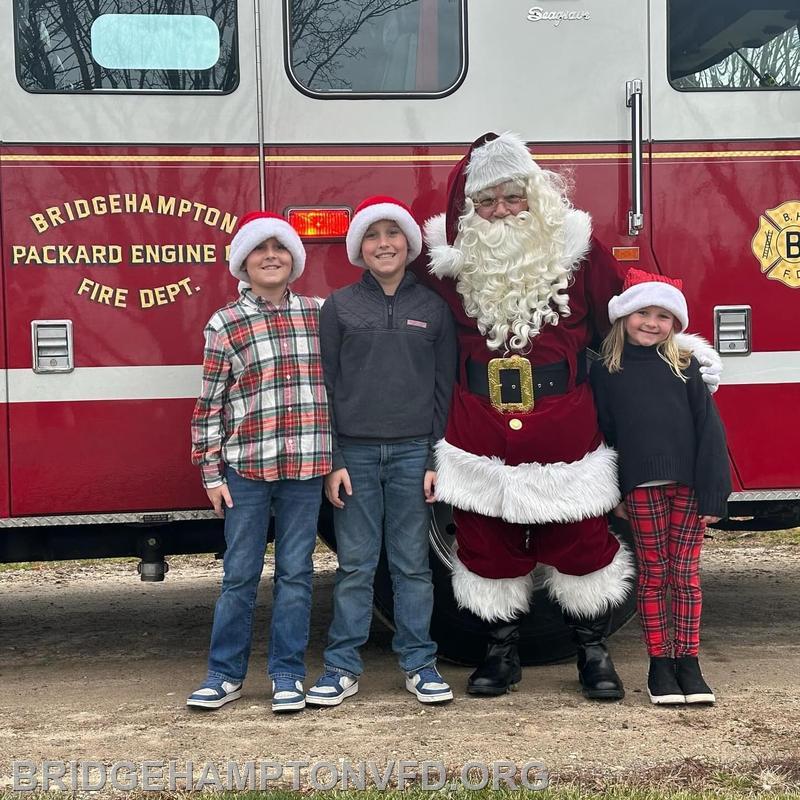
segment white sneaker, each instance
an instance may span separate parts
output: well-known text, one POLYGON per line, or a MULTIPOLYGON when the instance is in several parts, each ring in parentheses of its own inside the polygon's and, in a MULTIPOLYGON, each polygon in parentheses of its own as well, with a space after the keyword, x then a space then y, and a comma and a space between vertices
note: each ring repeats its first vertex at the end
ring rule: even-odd
POLYGON ((217 709, 230 702, 240 698, 242 685, 226 681, 208 682, 202 687, 191 694, 186 702, 187 706, 208 709, 217 709))
POLYGON ((298 680, 292 680, 292 678, 278 678, 272 681, 272 711, 278 713, 288 711, 297 711, 305 708, 306 702, 302 683, 298 680))
POLYGON ((344 699, 357 693, 359 688, 357 679, 337 673, 326 671, 306 693, 306 701, 309 705, 326 706, 336 706, 342 703, 344 699))
POLYGON ((421 669, 417 672, 406 677, 406 689, 415 695, 420 702, 430 704, 446 702, 453 699, 453 692, 434 666, 429 666, 421 669))

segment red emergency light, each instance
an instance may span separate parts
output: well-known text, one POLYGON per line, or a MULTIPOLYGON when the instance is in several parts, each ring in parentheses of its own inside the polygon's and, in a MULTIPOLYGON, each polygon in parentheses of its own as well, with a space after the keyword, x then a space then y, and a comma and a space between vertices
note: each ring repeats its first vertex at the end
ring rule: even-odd
POLYGON ((289 222, 296 230, 301 237, 310 239, 337 238, 343 239, 347 233, 351 217, 352 211, 349 207, 303 208, 287 208, 286 216, 289 222))

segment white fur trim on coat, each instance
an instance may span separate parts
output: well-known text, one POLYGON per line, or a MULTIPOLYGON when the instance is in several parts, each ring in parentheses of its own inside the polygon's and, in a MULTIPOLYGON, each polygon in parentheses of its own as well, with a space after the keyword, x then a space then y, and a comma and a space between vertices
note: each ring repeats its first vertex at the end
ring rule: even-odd
POLYGON ((589 254, 591 247, 592 226, 591 217, 587 212, 577 209, 571 209, 565 217, 562 229, 564 234, 564 247, 561 258, 560 266, 565 270, 576 271, 582 262, 589 254))
POLYGON ((588 618, 595 617, 623 603, 631 591, 635 575, 634 560, 630 551, 621 541, 620 546, 612 561, 606 566, 589 574, 580 576, 561 573, 552 566, 545 566, 546 577, 545 583, 549 596, 565 611, 574 616, 588 618))
POLYGON ((452 585, 455 598, 459 608, 467 609, 488 622, 509 621, 529 611, 533 587, 532 573, 515 578, 489 579, 469 571, 454 553, 452 573, 452 585))
POLYGON ((620 498, 617 474, 616 452, 604 444, 575 462, 560 462, 551 464, 527 463, 510 467, 497 457, 479 456, 460 449, 442 439, 435 446, 437 481, 437 498, 463 510, 522 524, 541 524, 551 522, 573 522, 605 514, 619 503, 620 498))
MULTIPOLYGON (((458 248, 447 243, 446 230, 446 214, 440 214, 427 220, 424 226, 424 238, 428 248, 429 272, 439 278, 448 277, 457 278, 463 266, 464 256, 458 248)), ((583 210, 573 209, 567 213, 563 225, 563 230, 565 239, 563 252, 559 265, 564 271, 572 272, 578 269, 582 261, 588 256, 591 246, 592 225, 590 215, 583 210)))
POLYGON ((427 220, 424 225, 424 239, 428 249, 429 272, 439 278, 448 277, 457 278, 464 264, 464 256, 458 248, 451 246, 447 243, 446 228, 446 214, 442 213, 427 220))

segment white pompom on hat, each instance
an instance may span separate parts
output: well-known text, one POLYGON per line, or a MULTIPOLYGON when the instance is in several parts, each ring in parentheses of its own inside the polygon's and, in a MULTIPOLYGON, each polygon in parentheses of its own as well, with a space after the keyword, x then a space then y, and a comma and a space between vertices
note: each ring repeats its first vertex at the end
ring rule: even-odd
POLYGON ((422 248, 422 236, 420 227, 414 219, 410 210, 404 203, 388 196, 374 196, 366 199, 356 208, 346 236, 346 247, 349 260, 355 266, 367 268, 361 254, 362 241, 370 225, 381 220, 390 220, 398 225, 407 239, 408 250, 406 264, 410 263, 419 256, 422 248))
POLYGON ((305 268, 306 253, 299 235, 286 219, 274 213, 257 211, 246 214, 240 220, 230 246, 229 259, 229 270, 233 276, 250 287, 250 279, 244 267, 248 255, 260 244, 270 238, 275 238, 286 247, 292 257, 292 268, 289 278, 290 283, 301 276, 305 268))
POLYGON ((688 326, 688 310, 685 297, 682 292, 682 281, 636 269, 632 267, 626 275, 621 294, 612 298, 608 305, 609 320, 612 324, 618 319, 650 306, 657 306, 665 309, 673 314, 680 325, 679 333, 685 331, 688 326))

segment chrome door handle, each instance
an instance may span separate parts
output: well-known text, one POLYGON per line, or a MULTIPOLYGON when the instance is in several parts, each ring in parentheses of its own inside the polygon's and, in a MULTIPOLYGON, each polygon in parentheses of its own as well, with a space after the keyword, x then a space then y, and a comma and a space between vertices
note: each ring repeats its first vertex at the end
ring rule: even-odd
POLYGON ((626 81, 626 106, 631 109, 631 197, 632 205, 628 214, 628 236, 637 236, 644 226, 643 199, 643 175, 642 164, 643 160, 642 107, 642 83, 640 79, 626 81))
POLYGON ((73 371, 74 367, 73 334, 72 329, 73 325, 71 320, 33 320, 31 324, 33 372, 38 373, 61 373, 73 371))

